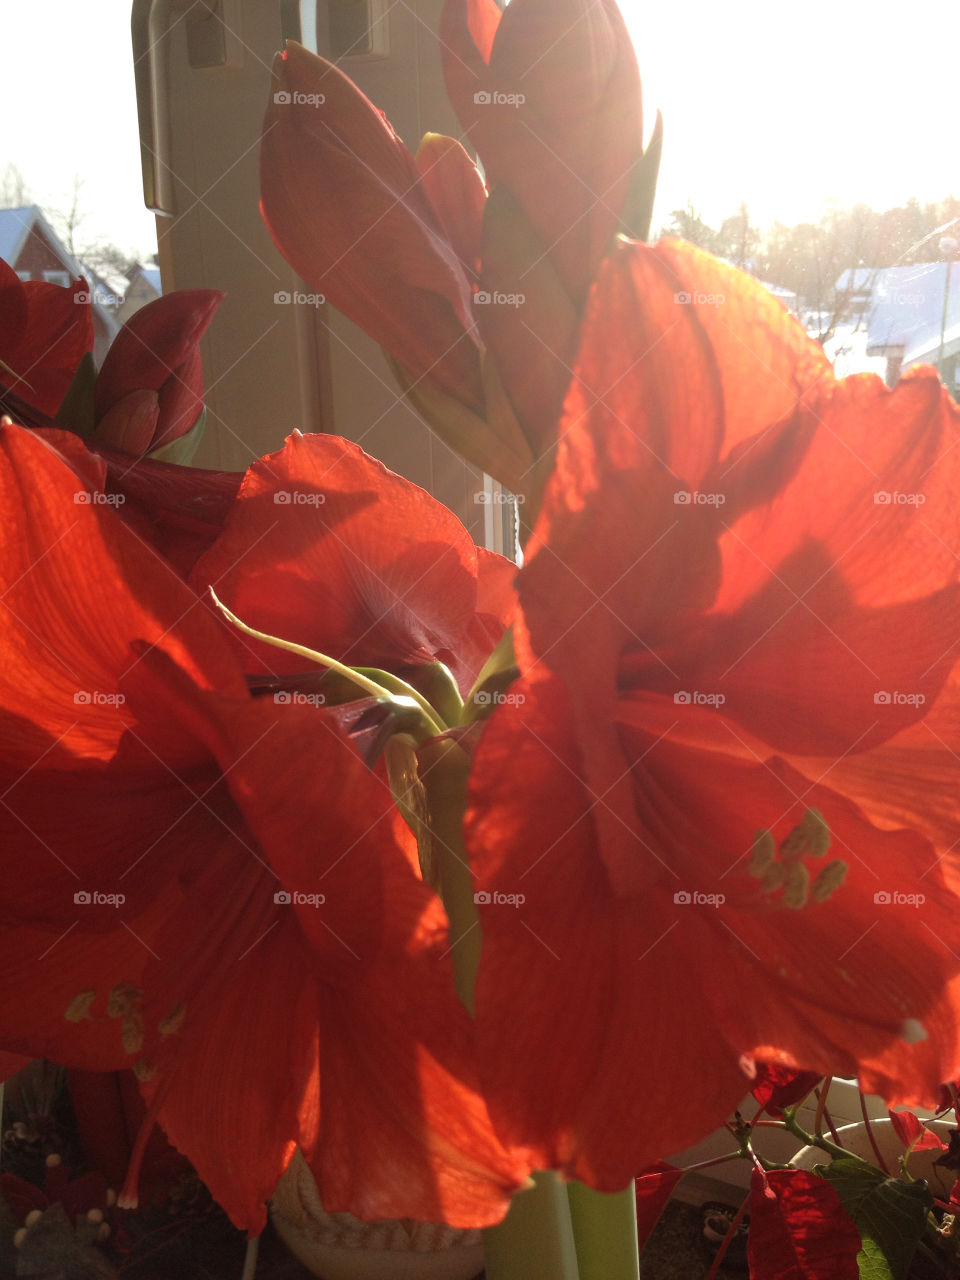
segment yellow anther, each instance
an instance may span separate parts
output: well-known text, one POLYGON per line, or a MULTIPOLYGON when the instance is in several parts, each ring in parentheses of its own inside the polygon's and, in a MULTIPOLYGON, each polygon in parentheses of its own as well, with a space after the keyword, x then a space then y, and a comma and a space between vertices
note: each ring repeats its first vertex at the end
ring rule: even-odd
POLYGON ((142 997, 142 989, 131 982, 127 981, 118 983, 111 989, 108 998, 107 1014, 112 1018, 124 1017, 142 997))
POLYGON ((176 1033, 182 1025, 186 1015, 186 1006, 179 1001, 174 1004, 169 1013, 159 1024, 158 1030, 161 1036, 165 1038, 176 1033))
POLYGON ((827 864, 820 873, 812 886, 811 897, 814 902, 826 901, 834 891, 842 886, 849 868, 845 861, 837 859, 827 864))
POLYGON ((785 879, 785 867, 783 863, 775 862, 765 874, 761 887, 761 892, 766 893, 770 893, 774 892, 783 886, 785 879))
POLYGON ((77 1022, 87 1018, 91 1018, 90 1008, 96 996, 96 991, 91 989, 79 993, 73 997, 65 1013, 66 1021, 77 1022))
POLYGON ((793 909, 800 909, 806 905, 808 898, 810 875, 803 863, 799 862, 792 862, 787 865, 785 877, 783 903, 793 909))
POLYGON ((138 1010, 133 1009, 125 1016, 122 1026, 122 1041, 125 1052, 129 1054, 135 1054, 140 1052, 143 1046, 144 1038, 144 1026, 142 1016, 138 1010))
POLYGON ((821 813, 814 809, 807 809, 800 822, 790 833, 781 845, 780 852, 782 857, 789 860, 809 854, 818 857, 824 856, 830 847, 830 836, 829 829, 821 813))
POLYGON ((42 1218, 42 1210, 38 1209, 34 1209, 29 1211, 24 1220, 24 1226, 28 1229, 37 1223, 42 1218))
MULTIPOLYGON (((133 1065, 133 1071, 138 1080, 145 1083, 151 1081, 155 1076, 158 1068, 143 1058, 133 1065)), ((108 1191, 108 1204, 114 1203, 116 1199, 116 1192, 112 1193, 108 1191), (109 1200, 110 1194, 114 1194, 114 1201, 109 1200)))
POLYGON ((776 856, 776 844, 771 832, 765 829, 761 829, 756 832, 753 843, 751 860, 748 869, 750 875, 756 878, 763 878, 774 863, 776 856))

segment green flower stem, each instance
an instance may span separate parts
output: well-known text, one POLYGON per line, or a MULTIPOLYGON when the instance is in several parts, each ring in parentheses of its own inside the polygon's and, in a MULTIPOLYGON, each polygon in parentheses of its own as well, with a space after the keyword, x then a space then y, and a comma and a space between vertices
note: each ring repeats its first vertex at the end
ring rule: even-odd
MULTIPOLYGON (((432 731, 431 735, 442 733, 445 727, 436 710, 422 693, 402 678, 379 668, 345 668, 348 672, 360 675, 381 686, 386 693, 413 700, 423 712, 429 727, 432 731)), ((332 665, 333 659, 324 659, 324 662, 332 665)))
MULTIPOLYGON (((485 1273, 487 1280, 579 1280, 577 1253, 571 1221, 570 1204, 565 1188, 553 1172, 538 1172, 533 1175, 534 1187, 516 1194, 506 1217, 500 1224, 484 1231, 485 1273)), ((618 1273, 611 1273, 608 1280, 616 1280, 618 1273)))
POLYGON ((567 1190, 579 1268, 580 1280, 637 1280, 639 1273, 639 1255, 635 1188, 633 1183, 619 1193, 599 1193, 577 1181, 567 1185, 567 1190))
MULTIPOLYGON (((474 992, 481 951, 481 932, 463 831, 470 761, 463 749, 450 739, 429 742, 418 751, 420 778, 425 788, 441 895, 450 922, 451 958, 457 993, 472 1017, 474 1010, 474 992)), ((485 1269, 487 1280, 580 1280, 567 1192, 553 1173, 533 1174, 534 1187, 516 1194, 504 1222, 484 1231, 485 1269)))
POLYGON ((867 1163, 850 1151, 824 1137, 820 1134, 809 1134, 797 1123, 795 1113, 791 1111, 784 1111, 783 1126, 785 1130, 802 1141, 808 1146, 814 1146, 826 1152, 833 1158, 860 1160, 861 1163, 867 1163))
POLYGON ((426 792, 429 824, 441 898, 448 917, 451 943, 451 960, 457 993, 470 1014, 474 1014, 474 992, 480 957, 482 935, 474 895, 473 880, 464 840, 463 828, 470 761, 465 751, 450 738, 426 743, 418 753, 420 779, 426 792))
POLYGON ((242 633, 274 647, 297 655, 337 673, 349 680, 370 696, 379 699, 389 699, 399 694, 415 701, 425 716, 428 729, 433 736, 443 732, 443 728, 436 720, 433 710, 422 696, 404 681, 385 672, 376 671, 376 679, 372 678, 361 669, 350 667, 333 658, 301 645, 275 637, 251 627, 238 618, 231 610, 220 601, 212 587, 209 592, 214 604, 227 620, 242 633))

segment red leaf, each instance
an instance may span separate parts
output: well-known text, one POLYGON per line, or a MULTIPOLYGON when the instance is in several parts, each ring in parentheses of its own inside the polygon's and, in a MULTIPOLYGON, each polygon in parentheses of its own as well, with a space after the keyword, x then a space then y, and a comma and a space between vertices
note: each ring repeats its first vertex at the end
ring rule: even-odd
POLYGON ((639 1248, 643 1249, 684 1171, 665 1162, 658 1162, 638 1176, 635 1183, 637 1210, 638 1242, 639 1248))
POLYGON ((766 1280, 858 1280, 857 1255, 861 1246, 860 1234, 843 1208, 838 1195, 830 1184, 810 1172, 782 1170, 763 1174, 755 1170, 751 1185, 751 1222, 748 1240, 748 1256, 751 1275, 766 1280))
POLYGON ((782 1114, 782 1110, 798 1102, 808 1094, 821 1077, 819 1073, 797 1071, 772 1063, 758 1063, 756 1079, 751 1091, 757 1102, 763 1105, 769 1114, 776 1116, 782 1114))
POLYGON ((908 1151, 919 1150, 947 1150, 946 1146, 934 1132, 923 1125, 916 1115, 909 1111, 897 1112, 889 1109, 888 1114, 891 1122, 899 1137, 908 1151))

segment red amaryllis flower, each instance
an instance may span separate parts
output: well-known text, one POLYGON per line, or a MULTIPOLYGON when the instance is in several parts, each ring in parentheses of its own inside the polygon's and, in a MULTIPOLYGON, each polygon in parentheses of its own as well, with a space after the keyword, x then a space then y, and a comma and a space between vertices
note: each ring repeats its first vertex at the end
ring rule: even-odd
POLYGON ((95 441, 137 457, 184 437, 196 423, 203 409, 203 381, 199 344, 225 294, 214 290, 178 291, 157 299, 136 312, 123 326, 107 353, 94 388, 95 441))
MULTIPOLYGON (((234 613, 256 629, 351 664, 397 670, 442 661, 451 668, 465 694, 501 636, 512 604, 513 564, 475 546, 456 516, 417 486, 391 472, 357 446, 333 436, 293 434, 282 450, 256 462, 248 471, 219 538, 195 566, 190 582, 202 593, 210 584, 234 613)), ((246 670, 256 673, 296 674, 306 665, 298 656, 243 638, 239 657, 246 670)))
POLYGON ((97 1071, 133 1066, 150 1103, 126 1192, 129 1197, 150 1123, 157 1119, 236 1223, 256 1232, 264 1222, 264 1202, 298 1144, 311 1164, 326 1206, 367 1217, 410 1216, 474 1226, 497 1219, 524 1169, 494 1141, 472 1078, 470 1027, 453 993, 443 909, 412 867, 414 855, 389 794, 324 710, 252 697, 219 625, 177 575, 104 504, 75 503, 76 473, 37 435, 8 425, 0 434, 0 503, 4 512, 0 625, 2 837, 6 851, 0 900, 0 1046, 97 1071))
POLYGON ((51 283, 35 281, 22 282, 8 264, 0 260, 0 411, 7 411, 4 393, 9 391, 45 414, 55 415, 71 383, 83 356, 93 348, 94 336, 86 282, 79 279, 66 288, 51 283))
POLYGON ((471 304, 474 286, 467 263, 478 255, 480 211, 485 194, 482 180, 460 145, 449 140, 441 149, 431 142, 420 162, 427 175, 435 165, 446 175, 444 198, 436 210, 429 195, 434 186, 383 116, 340 70, 293 42, 274 63, 273 91, 264 122, 261 150, 261 207, 267 226, 281 252, 307 283, 372 335, 415 378, 443 391, 474 410, 483 409, 483 395, 471 304))
POLYGON ((572 298, 581 304, 621 219, 629 181, 642 156, 642 122, 639 72, 631 42, 615 0, 516 0, 501 13, 494 0, 446 0, 440 24, 441 51, 448 92, 461 123, 481 159, 489 185, 503 184, 519 202, 572 298))
POLYGON ((480 887, 489 892, 476 1005, 493 1113, 504 1136, 532 1145, 539 1159, 606 1190, 623 1185, 643 1164, 713 1128, 743 1093, 742 1054, 802 1069, 860 1075, 865 1087, 905 1102, 933 1096, 960 1056, 957 902, 938 863, 960 836, 954 752, 949 748, 960 607, 955 558, 958 412, 932 375, 919 373, 891 393, 873 377, 836 383, 820 352, 760 286, 687 245, 665 243, 653 249, 627 243, 602 267, 562 425, 557 465, 518 585, 517 654, 523 677, 489 722, 475 758, 466 836, 480 887), (898 743, 898 788, 884 811, 870 801, 871 762, 891 771, 890 744, 898 743), (856 793, 844 782, 843 759, 858 760, 856 793), (522 906, 497 906, 496 894, 524 894, 522 906))

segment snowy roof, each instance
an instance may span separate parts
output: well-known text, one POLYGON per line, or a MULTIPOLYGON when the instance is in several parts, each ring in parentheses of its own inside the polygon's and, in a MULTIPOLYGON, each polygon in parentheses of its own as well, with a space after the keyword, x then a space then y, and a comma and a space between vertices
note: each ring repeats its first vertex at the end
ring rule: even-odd
POLYGON ((33 205, 17 208, 0 210, 0 258, 11 264, 15 263, 31 231, 36 226, 42 231, 73 278, 83 275, 81 264, 71 255, 38 206, 33 205))
POLYGON ((845 269, 835 282, 834 288, 840 292, 870 293, 873 286, 874 279, 880 269, 867 267, 858 267, 845 269))
MULTIPOLYGON (((11 264, 15 263, 32 229, 36 226, 43 232, 73 280, 82 277, 90 281, 89 271, 70 254, 37 205, 0 210, 0 258, 11 264)), ((106 333, 112 336, 119 327, 95 291, 91 300, 93 308, 99 317, 106 333)))
MULTIPOLYGON (((939 347, 948 265, 940 262, 887 268, 878 271, 868 323, 867 354, 872 355, 886 354, 890 348, 902 352, 905 366, 939 347)), ((946 329, 951 330, 960 324, 960 263, 952 263, 946 329)))
POLYGON ((0 258, 10 264, 16 261, 37 215, 40 212, 36 205, 0 210, 0 258))
POLYGON ((761 281, 764 287, 771 293, 789 307, 795 307, 797 302, 797 296, 796 292, 787 288, 765 281, 761 281))
POLYGON ((153 264, 137 264, 130 272, 128 278, 131 283, 139 276, 145 280, 159 297, 162 293, 161 273, 159 267, 153 264))

